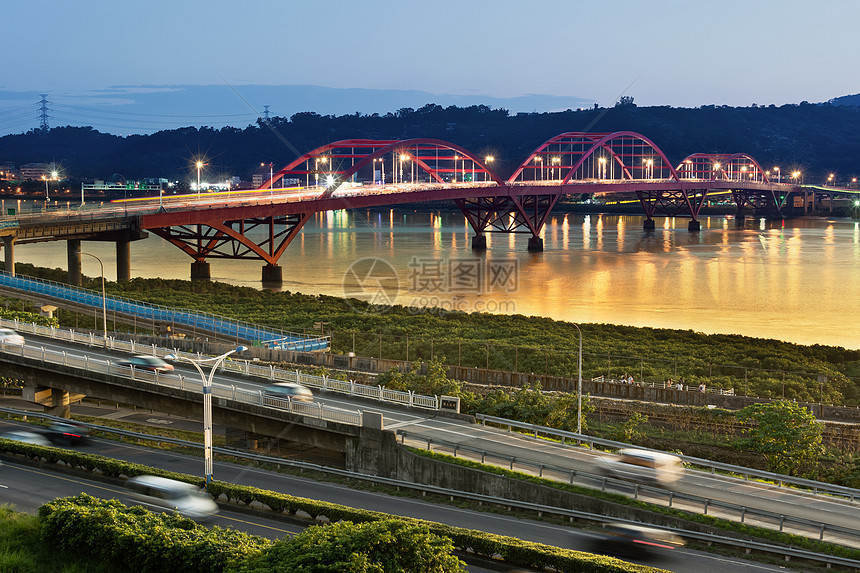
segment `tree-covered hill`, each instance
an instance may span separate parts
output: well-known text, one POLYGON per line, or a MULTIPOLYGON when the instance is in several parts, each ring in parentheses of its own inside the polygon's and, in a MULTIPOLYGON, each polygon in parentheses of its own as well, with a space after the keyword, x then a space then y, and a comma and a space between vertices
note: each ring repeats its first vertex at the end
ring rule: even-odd
POLYGON ((757 158, 765 169, 779 165, 784 173, 794 169, 803 169, 806 183, 823 182, 829 173, 835 173, 838 184, 860 174, 860 108, 852 105, 809 104, 751 107, 703 106, 699 108, 637 107, 628 99, 615 107, 547 113, 520 113, 512 116, 507 110, 480 106, 443 108, 432 103, 418 109, 404 108, 387 114, 324 116, 311 112, 298 113, 289 118, 279 117, 243 128, 186 128, 125 137, 103 134, 86 127, 60 127, 43 134, 37 131, 0 138, 0 160, 19 165, 32 162, 58 162, 70 178, 108 178, 117 172, 129 179, 161 177, 186 181, 194 171, 193 160, 206 156, 208 177, 218 179, 236 175, 247 181, 262 161, 282 165, 303 153, 323 144, 347 138, 396 139, 428 137, 451 141, 479 154, 494 154, 496 168, 506 177, 533 150, 551 136, 568 131, 609 132, 623 130, 636 131, 652 139, 674 163, 695 152, 746 152, 757 158))

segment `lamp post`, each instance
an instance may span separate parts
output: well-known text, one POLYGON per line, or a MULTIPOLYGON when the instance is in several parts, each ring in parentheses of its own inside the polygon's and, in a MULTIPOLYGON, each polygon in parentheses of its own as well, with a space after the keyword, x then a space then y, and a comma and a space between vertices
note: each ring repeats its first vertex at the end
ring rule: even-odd
POLYGON ((105 346, 107 346, 107 332, 106 309, 105 281, 104 272, 104 268, 102 260, 98 257, 96 255, 84 252, 81 252, 82 255, 90 256, 96 259, 100 265, 101 275, 101 284, 103 308, 103 337, 105 346))
MULTIPOLYGON (((494 157, 495 156, 489 155, 485 157, 485 162, 488 168, 493 161, 494 161, 494 157)), ((485 181, 489 179, 489 172, 485 170, 485 181)))
POLYGON ((197 176, 197 193, 198 197, 200 195, 201 173, 201 169, 204 164, 201 160, 196 162, 197 176))
POLYGON ((577 404, 577 434, 582 434, 582 334, 580 328, 577 324, 573 323, 578 332, 579 336, 578 368, 577 404))
POLYGON ((773 169, 776 172, 778 180, 778 183, 781 183, 781 175, 780 168, 775 166, 773 169))
MULTIPOLYGON (((272 180, 273 178, 273 163, 269 161, 268 165, 270 168, 270 177, 269 181, 270 187, 270 194, 272 194, 274 185, 272 180)), ((267 164, 265 163, 261 163, 260 166, 263 167, 267 164)))
POLYGON ((168 354, 165 359, 190 363, 196 368, 201 377, 203 390, 204 424, 204 467, 206 486, 207 491, 212 479, 213 472, 212 451, 212 412, 211 395, 212 381, 215 372, 222 362, 231 354, 247 350, 246 346, 239 346, 234 349, 219 356, 197 360, 172 354, 168 354), (208 378, 200 365, 212 363, 212 367, 208 378))

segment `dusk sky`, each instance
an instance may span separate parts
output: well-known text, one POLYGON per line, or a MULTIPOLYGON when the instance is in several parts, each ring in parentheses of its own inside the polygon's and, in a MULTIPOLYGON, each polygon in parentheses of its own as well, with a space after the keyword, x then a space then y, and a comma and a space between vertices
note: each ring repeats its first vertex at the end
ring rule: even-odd
POLYGON ((551 111, 596 103, 609 107, 622 95, 633 96, 637 104, 694 107, 707 104, 738 106, 815 102, 860 92, 857 70, 860 3, 852 0, 784 1, 728 0, 719 3, 665 0, 604 2, 560 0, 540 2, 445 0, 418 3, 383 1, 288 2, 268 0, 190 2, 173 0, 129 1, 88 0, 84 2, 8 0, 4 4, 4 73, 0 85, 0 134, 23 132, 38 126, 38 94, 46 93, 51 104, 51 125, 104 125, 129 132, 153 130, 156 125, 248 125, 268 104, 273 115, 289 116, 301 110, 324 113, 384 112, 431 102, 446 105, 453 101, 440 96, 473 96, 466 104, 486 98, 489 105, 520 111, 551 111), (315 99, 297 101, 250 87, 296 85, 427 92, 397 104, 391 98, 378 100, 382 110, 342 92, 340 107, 319 98, 319 109, 312 109, 315 99), (182 86, 212 86, 208 96, 190 96, 182 86), (529 99, 534 94, 556 97, 529 99), (520 98, 505 105, 504 98, 520 98))

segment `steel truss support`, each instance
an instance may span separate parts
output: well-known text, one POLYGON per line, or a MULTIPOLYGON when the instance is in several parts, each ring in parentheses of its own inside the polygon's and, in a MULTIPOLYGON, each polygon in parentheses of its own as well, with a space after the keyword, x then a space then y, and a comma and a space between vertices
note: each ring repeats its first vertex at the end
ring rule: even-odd
POLYGON ((542 250, 542 240, 539 235, 549 215, 561 194, 535 194, 532 195, 487 197, 456 199, 455 203, 465 216, 476 235, 473 239, 473 248, 486 248, 485 232, 521 233, 530 233, 529 250, 536 251, 542 250))
POLYGON ((281 274, 273 269, 286 249, 310 217, 310 212, 297 214, 283 215, 191 225, 182 225, 149 229, 154 233, 178 247, 195 260, 192 266, 192 275, 198 269, 198 278, 205 278, 208 274, 200 271, 206 263, 206 258, 241 259, 263 260, 267 263, 263 268, 263 279, 270 282, 281 274))
POLYGON ((651 230, 655 228, 653 220, 654 215, 663 215, 669 217, 690 215, 691 221, 687 228, 692 231, 698 231, 700 227, 698 219, 700 210, 707 198, 707 189, 684 189, 677 191, 646 190, 635 191, 645 214, 646 218, 644 226, 645 230, 651 230))
POLYGON ((757 210, 772 214, 778 217, 782 217, 782 208, 784 204, 784 198, 781 202, 774 192, 769 191, 731 190, 733 200, 737 207, 737 218, 741 220, 746 216, 745 210, 750 209, 754 214, 757 210))

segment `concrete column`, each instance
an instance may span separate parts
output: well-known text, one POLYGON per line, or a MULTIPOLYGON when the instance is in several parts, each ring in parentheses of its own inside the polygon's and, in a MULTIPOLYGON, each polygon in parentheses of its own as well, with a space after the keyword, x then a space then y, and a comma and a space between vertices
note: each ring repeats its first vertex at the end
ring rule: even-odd
POLYGON ((738 213, 735 217, 735 226, 738 227, 743 227, 745 222, 745 214, 741 213, 738 213))
POLYGON ((688 224, 688 231, 693 232, 699 232, 701 228, 700 223, 698 220, 691 220, 688 224))
POLYGON ((283 284, 282 271, 282 266, 271 264, 267 264, 262 267, 262 282, 269 284, 283 284))
POLYGON ((651 218, 646 218, 643 225, 643 230, 648 231, 656 230, 655 229, 655 223, 653 219, 651 218))
POLYGON ((70 395, 68 391, 55 388, 51 388, 51 405, 44 408, 46 413, 48 414, 65 418, 70 418, 70 395))
POLYGON ((15 269, 14 246, 15 236, 3 236, 4 250, 4 269, 13 276, 15 275, 15 269))
POLYGON ((130 281, 130 241, 116 241, 116 261, 117 281, 130 281))
POLYGON ((67 249, 68 271, 67 280, 70 285, 81 286, 82 282, 81 257, 81 240, 77 239, 71 239, 67 241, 67 249))
POLYGON ((537 236, 531 236, 528 241, 528 252, 541 252, 544 250, 543 239, 537 236))
POLYGON ((211 280, 210 268, 210 264, 204 261, 194 261, 191 266, 191 280, 211 280))
POLYGON ((483 234, 472 237, 471 248, 474 250, 487 250, 487 241, 485 235, 483 234))

